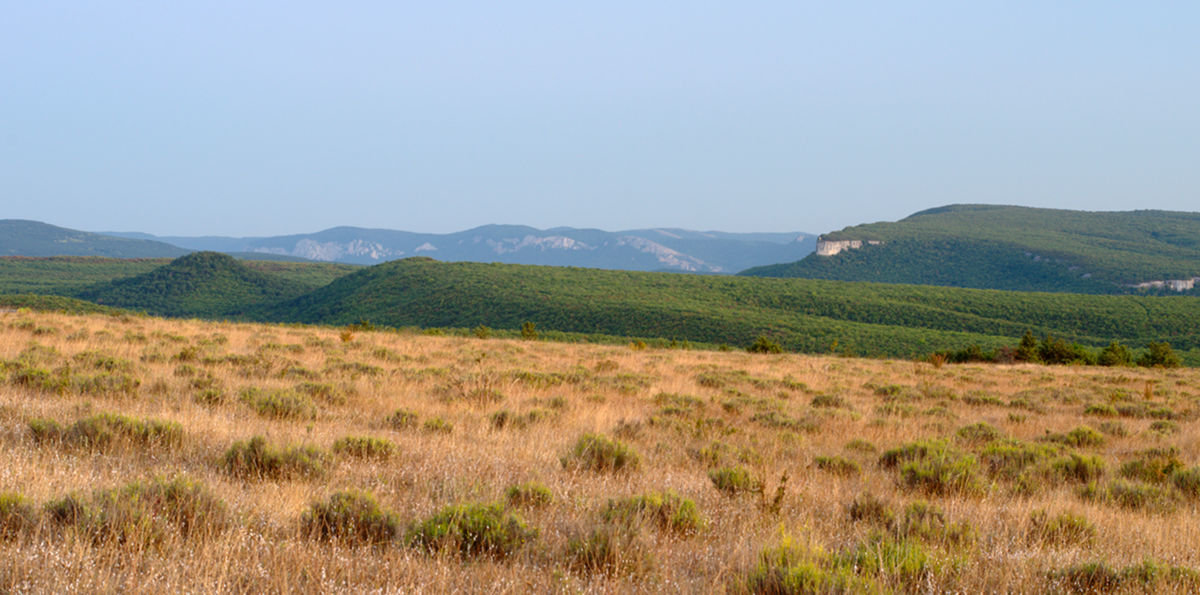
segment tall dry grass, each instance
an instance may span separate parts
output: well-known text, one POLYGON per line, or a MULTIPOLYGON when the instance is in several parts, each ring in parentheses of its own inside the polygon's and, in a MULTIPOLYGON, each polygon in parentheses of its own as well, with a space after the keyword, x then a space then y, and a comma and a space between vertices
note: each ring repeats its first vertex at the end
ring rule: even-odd
POLYGON ((441 591, 741 591, 765 585, 752 580, 764 551, 785 544, 811 563, 818 589, 874 587, 902 591, 1039 591, 1094 587, 1188 592, 1197 587, 1186 570, 1200 568, 1200 499, 1166 479, 1152 503, 1139 507, 1083 494, 1085 486, 1051 474, 1014 481, 986 473, 981 456, 985 446, 956 438, 958 428, 985 421, 1009 439, 1100 458, 1105 470, 1091 493, 1105 495, 1124 464, 1152 447, 1171 452, 1186 470, 1200 464, 1200 375, 1197 371, 1020 366, 934 366, 910 362, 788 355, 675 351, 278 326, 20 312, 0 314, 0 493, 19 494, 35 508, 37 521, 0 541, 0 592, 441 591), (228 508, 229 525, 199 537, 179 530, 154 509, 97 516, 96 523, 143 523, 154 539, 93 539, 82 524, 56 520, 49 508, 70 494, 86 504, 99 492, 157 479, 197 482, 228 508), (539 482, 553 494, 547 505, 509 508, 537 535, 508 557, 459 555, 406 544, 406 530, 454 504, 503 503, 510 485, 539 482), (885 450, 935 438, 978 462, 973 489, 938 491, 905 486, 902 470, 877 464, 885 450), (396 537, 382 544, 315 536, 302 521, 313 505, 348 491, 367 493, 399 523, 396 537), (103 445, 36 439, 31 420, 52 420, 66 427, 101 413, 179 423, 184 435, 177 445, 122 438, 103 445), (259 435, 271 448, 319 448, 322 466, 314 473, 252 476, 230 472, 224 461, 230 446, 259 435), (662 530, 652 518, 605 522, 602 513, 610 501, 669 491, 694 502, 702 523, 694 533, 662 530), (848 507, 867 492, 902 516, 907 505, 924 499, 939 508, 946 523, 969 528, 963 540, 850 518, 848 507), (637 468, 603 472, 562 462, 580 437, 591 432, 615 439, 637 452, 637 468), (1095 538, 1075 541, 1038 538, 1030 521, 1036 511, 1077 514, 1094 527, 1095 538), (919 549, 924 564, 873 569, 853 555, 883 541, 919 549), (763 485, 760 493, 723 494, 712 484, 710 469, 740 466, 763 485), (333 453, 333 442, 348 436, 382 438, 395 446, 377 457, 333 453), (1056 446, 1045 437, 1103 423, 1109 432, 1098 446, 1056 446), (594 535, 606 536, 614 554, 583 559, 575 551, 594 535), (1147 560, 1165 570, 1144 582, 1126 570, 1147 560), (1119 578, 1109 584, 1080 569, 1099 562, 1119 578), (137 379, 132 390, 106 390, 114 373, 137 379), (388 418, 401 408, 416 414, 415 424, 396 426, 388 418), (273 395, 303 404, 265 407, 254 399, 273 395), (840 473, 820 469, 817 457, 841 457, 840 473), (440 419, 449 432, 425 427, 440 419), (840 574, 859 583, 828 582, 840 574), (503 428, 493 417, 507 411, 503 428))

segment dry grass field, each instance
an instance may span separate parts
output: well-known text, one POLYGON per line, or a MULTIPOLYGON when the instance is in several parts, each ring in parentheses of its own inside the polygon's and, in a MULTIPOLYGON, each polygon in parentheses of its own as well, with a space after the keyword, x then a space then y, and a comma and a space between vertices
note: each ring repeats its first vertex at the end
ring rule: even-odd
POLYGON ((685 592, 1194 592, 1200 588, 1200 433, 1200 371, 1069 367, 952 365, 823 357, 667 350, 127 317, 20 312, 0 312, 0 592, 610 592, 658 591, 685 592))

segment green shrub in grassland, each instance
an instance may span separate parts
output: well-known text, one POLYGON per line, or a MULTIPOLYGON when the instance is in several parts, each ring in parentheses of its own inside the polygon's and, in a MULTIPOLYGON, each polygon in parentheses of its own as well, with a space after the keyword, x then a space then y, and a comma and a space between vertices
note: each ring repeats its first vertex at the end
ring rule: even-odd
POLYGON ((113 413, 100 413, 77 421, 69 426, 64 426, 53 420, 45 419, 32 419, 28 425, 36 443, 59 443, 73 447, 103 450, 122 442, 149 447, 176 448, 182 443, 183 431, 180 423, 151 419, 140 420, 113 413))
POLYGON ((609 438, 603 435, 589 433, 580 437, 565 456, 560 458, 561 465, 567 469, 578 469, 605 472, 637 469, 640 463, 640 457, 634 450, 624 443, 609 438))
POLYGON ((115 544, 140 549, 159 546, 172 535, 187 539, 211 537, 225 530, 232 520, 225 504, 199 482, 183 477, 168 479, 162 477, 143 482, 134 482, 118 488, 95 491, 89 497, 72 494, 46 504, 47 516, 54 525, 74 531, 98 544, 115 544))
POLYGON ((646 521, 661 529, 683 534, 692 534, 705 525, 694 502, 669 490, 664 492, 648 492, 637 496, 609 501, 602 512, 603 519, 607 522, 615 522, 626 523, 638 521, 646 521))
POLYGON ((306 533, 318 539, 335 540, 352 544, 383 543, 393 540, 400 532, 400 523, 394 514, 381 509, 374 496, 368 493, 352 490, 334 493, 325 501, 313 502, 301 518, 301 526, 306 533))
POLYGON ((534 508, 542 507, 550 504, 554 500, 552 492, 543 484, 539 482, 528 482, 510 486, 506 491, 506 502, 511 506, 534 508))
POLYGON ((37 526, 39 519, 37 510, 31 501, 19 494, 10 492, 0 492, 0 541, 12 539, 29 532, 37 526))
POLYGON ((251 479, 272 479, 315 476, 323 473, 327 456, 322 450, 309 446, 299 446, 277 447, 269 445, 263 437, 255 436, 249 440, 237 442, 226 451, 221 461, 222 468, 231 475, 251 479))
POLYGON ((371 458, 383 459, 392 456, 396 451, 396 445, 391 441, 381 438, 362 436, 348 436, 338 439, 332 444, 333 453, 362 459, 371 458))
POLYGON ((501 506, 494 504, 463 504, 444 508, 433 516, 414 525, 406 534, 406 541, 409 545, 433 553, 443 551, 455 553, 463 557, 483 556, 501 559, 513 555, 526 543, 536 538, 539 531, 528 527, 522 519, 505 511, 501 506))

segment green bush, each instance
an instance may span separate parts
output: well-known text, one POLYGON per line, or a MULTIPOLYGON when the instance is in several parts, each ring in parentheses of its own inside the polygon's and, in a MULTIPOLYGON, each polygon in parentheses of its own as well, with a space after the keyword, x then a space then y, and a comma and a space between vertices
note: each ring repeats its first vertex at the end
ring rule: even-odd
POLYGON ((435 417, 426 420, 422 425, 423 432, 447 434, 453 432, 453 424, 440 417, 435 417))
POLYGON ((869 580, 856 575, 852 566, 838 563, 822 553, 798 546, 785 536, 784 543, 764 550, 760 554, 756 566, 746 575, 744 585, 739 585, 734 592, 743 590, 748 593, 778 595, 797 595, 815 593, 865 593, 878 592, 879 588, 869 580))
POLYGON ((1181 361, 1179 357, 1167 342, 1152 342, 1147 345, 1147 352, 1137 359, 1138 366, 1147 367, 1177 368, 1181 366, 1181 361))
POLYGON ((311 398, 307 395, 285 390, 275 390, 267 392, 251 388, 242 391, 240 399, 260 415, 264 417, 279 419, 311 419, 316 417, 317 409, 311 398))
POLYGON ((1173 474, 1171 480, 1175 487, 1185 496, 1195 499, 1200 498, 1200 466, 1195 466, 1185 470, 1179 469, 1173 474))
POLYGON ((722 492, 731 495, 742 493, 763 493, 763 484, 761 480, 756 478, 745 468, 741 466, 735 466, 709 470, 708 476, 716 488, 722 492))
POLYGON ((974 424, 961 427, 956 433, 961 442, 971 445, 979 445, 998 440, 1004 437, 1004 433, 998 428, 985 422, 979 422, 974 424))
POLYGON ((1101 446, 1105 443, 1104 435, 1089 426, 1083 425, 1075 428, 1064 434, 1047 434, 1044 438, 1044 440, 1078 448, 1101 446))
POLYGON ((1125 462, 1120 468, 1119 473, 1122 477, 1150 483, 1162 484, 1170 480, 1176 472, 1184 469, 1185 465, 1178 457, 1178 451, 1174 448, 1167 449, 1152 449, 1142 452, 1139 458, 1125 462))
POLYGON ((886 534, 876 533, 850 550, 840 555, 839 565, 857 569, 859 573, 890 580, 905 585, 908 590, 914 590, 932 574, 934 566, 928 554, 919 542, 909 539, 896 539, 886 534))
POLYGON ((74 447, 101 450, 109 448, 119 443, 126 443, 149 447, 177 448, 182 442, 183 432, 180 423, 150 419, 140 420, 113 413, 100 413, 77 421, 66 428, 54 420, 34 419, 29 422, 29 427, 35 442, 42 443, 56 442, 74 447))
POLYGON ((975 532, 967 522, 948 523, 942 510, 938 507, 922 500, 917 500, 906 506, 903 515, 893 520, 889 527, 897 538, 914 538, 926 541, 947 543, 960 545, 975 541, 975 532))
POLYGON ((413 411, 405 409, 398 409, 385 419, 385 423, 394 429, 399 430, 412 427, 416 425, 418 418, 418 414, 413 411))
POLYGON ((813 397, 811 401, 811 406, 815 408, 850 408, 850 406, 844 398, 836 395, 823 394, 813 397))
POLYGON ((506 500, 509 506, 536 508, 546 506, 553 502, 553 494, 545 485, 539 482, 528 482, 508 487, 506 491, 506 500))
POLYGON ((1048 543, 1065 544, 1088 544, 1096 537, 1096 528, 1086 517, 1068 512, 1062 512, 1051 517, 1045 510, 1035 510, 1030 517, 1030 528, 1029 533, 1032 539, 1048 543))
POLYGON ((326 502, 313 502, 301 518, 301 526, 306 533, 318 539, 335 540, 352 544, 373 544, 391 541, 399 534, 400 524, 395 515, 381 509, 374 496, 369 493, 351 490, 332 494, 326 502))
POLYGON ((1060 590, 1073 593, 1105 593, 1115 591, 1121 587, 1122 578, 1119 572, 1104 562, 1089 562, 1077 564, 1049 573, 1050 581, 1060 590))
POLYGON ((759 335, 751 345, 746 350, 751 353, 755 353, 774 354, 783 353, 783 347, 778 343, 769 338, 764 335, 759 335))
POLYGON ((814 463, 818 469, 836 475, 846 477, 857 475, 861 472, 860 466, 857 462, 838 456, 818 456, 814 458, 814 463))
POLYGON ((653 556, 651 550, 641 541, 637 525, 619 525, 603 524, 585 532, 577 532, 569 536, 566 548, 566 558, 570 568, 580 573, 622 576, 633 576, 647 571, 653 564, 653 556))
POLYGON ((1116 417, 1118 414, 1118 410, 1113 406, 1109 404, 1093 404, 1086 406, 1084 412, 1085 415, 1091 415, 1101 417, 1116 417))
POLYGON ((895 514, 888 503, 869 492, 865 492, 856 497, 847 508, 847 513, 852 521, 865 521, 883 527, 890 526, 895 518, 895 514))
POLYGON ((169 480, 158 478, 145 482, 135 482, 116 489, 96 491, 88 498, 72 495, 47 503, 46 510, 49 518, 57 526, 70 528, 98 544, 113 544, 130 546, 138 550, 162 544, 173 533, 184 539, 211 537, 225 530, 231 520, 225 504, 200 483, 181 477, 169 480))
POLYGON ((442 551, 454 552, 463 557, 486 556, 494 558, 506 558, 517 552, 523 545, 537 536, 537 530, 529 528, 518 516, 506 514, 502 506, 491 504, 465 504, 445 508, 430 518, 412 527, 405 538, 409 545, 423 549, 431 553, 442 551))
POLYGON ((32 503, 20 494, 3 491, 0 495, 0 541, 11 540, 32 530, 38 524, 38 512, 32 503))
POLYGON ((991 477, 1010 480, 1016 480, 1026 469, 1049 460, 1058 452, 1058 448, 1046 445, 1035 444, 1010 439, 993 442, 989 444, 980 451, 979 458, 982 465, 991 477))
POLYGON ((309 477, 323 474, 327 456, 318 448, 307 446, 292 446, 281 448, 270 446, 262 436, 254 436, 248 441, 238 441, 225 452, 222 461, 223 469, 232 475, 249 479, 309 477))
POLYGON ((690 534, 699 530, 704 523, 693 500, 681 497, 672 491, 662 492, 648 492, 644 494, 618 500, 609 500, 601 514, 605 522, 629 523, 646 521, 662 529, 684 534, 690 534))
POLYGON ((950 448, 942 440, 912 442, 887 451, 880 457, 879 464, 886 468, 900 467, 900 481, 903 486, 933 494, 972 493, 979 491, 981 487, 978 476, 978 463, 974 456, 950 448))
POLYGON ((380 438, 361 436, 346 436, 335 441, 332 446, 333 453, 358 458, 387 458, 396 453, 396 445, 391 441, 380 438))
POLYGON ((579 438, 567 455, 560 459, 562 466, 567 469, 581 469, 602 472, 612 471, 631 470, 638 468, 640 461, 639 455, 627 445, 602 435, 589 433, 579 438))

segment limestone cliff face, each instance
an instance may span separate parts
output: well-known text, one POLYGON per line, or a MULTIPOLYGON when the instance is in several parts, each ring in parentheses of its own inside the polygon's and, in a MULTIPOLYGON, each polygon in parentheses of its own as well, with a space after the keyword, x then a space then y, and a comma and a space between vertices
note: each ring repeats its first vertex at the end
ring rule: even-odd
POLYGON ((837 254, 846 250, 859 249, 866 245, 881 245, 883 242, 876 240, 827 240, 819 236, 816 247, 816 253, 821 256, 832 256, 837 254))
POLYGON ((1196 281, 1200 280, 1200 276, 1189 279, 1167 280, 1158 280, 1140 283, 1131 286, 1138 289, 1160 289, 1165 288, 1173 291, 1180 292, 1189 291, 1195 288, 1196 281))

